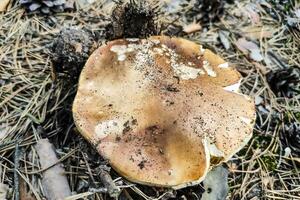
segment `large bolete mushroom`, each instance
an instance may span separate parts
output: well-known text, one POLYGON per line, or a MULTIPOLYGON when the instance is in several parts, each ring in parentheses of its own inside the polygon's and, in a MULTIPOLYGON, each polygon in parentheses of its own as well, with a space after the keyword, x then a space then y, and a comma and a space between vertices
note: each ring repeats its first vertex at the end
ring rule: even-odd
POLYGON ((251 137, 255 116, 254 104, 248 97, 237 92, 241 77, 239 73, 220 57, 199 45, 185 39, 162 36, 154 36, 147 39, 122 39, 109 42, 95 51, 88 60, 80 76, 78 91, 73 106, 73 113, 76 125, 83 136, 94 145, 99 152, 119 174, 134 182, 154 186, 171 187, 176 189, 196 184, 201 182, 211 167, 229 159, 247 143, 251 137))

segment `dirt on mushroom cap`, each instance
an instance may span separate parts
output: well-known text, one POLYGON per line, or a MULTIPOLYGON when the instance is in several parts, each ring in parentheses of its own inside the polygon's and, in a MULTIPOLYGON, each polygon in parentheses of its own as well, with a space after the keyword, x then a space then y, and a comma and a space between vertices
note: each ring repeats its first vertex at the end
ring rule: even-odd
POLYGON ((144 184, 178 188, 198 183, 203 179, 209 168, 211 155, 215 157, 221 157, 220 161, 229 159, 237 151, 244 146, 251 136, 255 114, 253 102, 243 95, 225 90, 224 88, 238 83, 240 79, 239 73, 234 69, 228 66, 224 60, 208 50, 203 50, 198 44, 182 39, 157 36, 146 40, 132 39, 113 41, 95 51, 88 61, 80 77, 78 92, 73 105, 73 113, 76 124, 83 136, 89 140, 120 174, 132 181, 144 184))

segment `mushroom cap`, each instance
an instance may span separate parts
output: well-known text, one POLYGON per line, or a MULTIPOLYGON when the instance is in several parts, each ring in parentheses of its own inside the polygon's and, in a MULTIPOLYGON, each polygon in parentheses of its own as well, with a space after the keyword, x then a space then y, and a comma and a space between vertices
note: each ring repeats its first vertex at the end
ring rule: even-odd
POLYGON ((73 114, 76 125, 82 135, 95 146, 97 150, 110 164, 118 173, 133 182, 154 186, 171 187, 176 189, 200 183, 204 178, 211 166, 217 165, 222 161, 226 161, 246 144, 251 137, 255 118, 255 110, 253 101, 248 97, 237 92, 241 77, 239 73, 221 58, 212 52, 193 42, 179 38, 172 38, 165 36, 153 36, 147 39, 122 39, 109 42, 98 49, 91 55, 81 73, 78 89, 73 106, 73 114))

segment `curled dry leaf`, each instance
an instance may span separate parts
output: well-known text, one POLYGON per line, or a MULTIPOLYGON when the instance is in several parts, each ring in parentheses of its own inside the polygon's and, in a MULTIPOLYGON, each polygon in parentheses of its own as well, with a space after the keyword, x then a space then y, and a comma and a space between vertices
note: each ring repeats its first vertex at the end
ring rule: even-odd
POLYGON ((239 38, 235 43, 235 44, 239 50, 243 52, 245 54, 249 54, 250 58, 258 62, 263 60, 263 56, 261 55, 259 47, 253 42, 251 41, 249 41, 244 38, 239 38))
POLYGON ((195 22, 192 23, 187 25, 184 25, 183 27, 183 31, 188 34, 196 32, 201 30, 202 28, 200 24, 195 22))
POLYGON ((227 50, 229 49, 231 45, 230 46, 230 42, 228 38, 229 38, 229 32, 227 31, 219 31, 219 37, 222 44, 225 48, 227 50))

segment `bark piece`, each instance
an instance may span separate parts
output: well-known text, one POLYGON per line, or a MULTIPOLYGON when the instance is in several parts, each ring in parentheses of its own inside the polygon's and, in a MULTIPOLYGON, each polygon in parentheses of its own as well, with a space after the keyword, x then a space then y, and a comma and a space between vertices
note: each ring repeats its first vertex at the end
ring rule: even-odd
POLYGON ((37 152, 39 156, 41 167, 42 169, 46 169, 43 174, 42 182, 44 189, 46 198, 49 200, 62 200, 66 197, 70 196, 71 195, 71 191, 68 182, 67 178, 65 175, 65 171, 61 163, 58 163, 58 158, 57 158, 54 147, 49 141, 48 139, 42 139, 40 140, 39 140, 35 147, 37 152), (53 164, 57 163, 56 165, 53 164))

